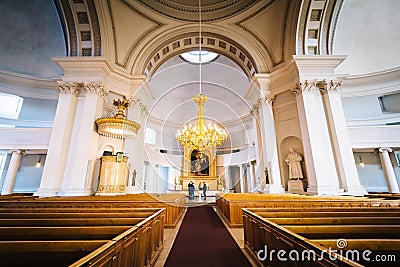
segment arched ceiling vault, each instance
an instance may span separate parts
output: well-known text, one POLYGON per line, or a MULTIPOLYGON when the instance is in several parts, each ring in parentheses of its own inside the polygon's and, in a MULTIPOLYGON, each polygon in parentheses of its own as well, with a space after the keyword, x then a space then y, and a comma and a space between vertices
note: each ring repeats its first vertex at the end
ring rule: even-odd
POLYGON ((328 55, 332 54, 333 42, 337 23, 341 8, 343 4, 344 0, 303 0, 299 18, 297 34, 297 40, 296 55, 328 55))
MULTIPOLYGON (((102 1, 88 0, 57 0, 69 49, 68 56, 105 56, 113 64, 131 74, 146 74, 149 78, 162 63, 182 52, 197 49, 199 40, 198 0, 106 0, 102 1)), ((330 54, 337 19, 343 0, 202 0, 202 8, 204 23, 202 28, 203 48, 226 56, 238 64, 249 77, 256 73, 270 73, 291 61, 294 54, 330 54)))

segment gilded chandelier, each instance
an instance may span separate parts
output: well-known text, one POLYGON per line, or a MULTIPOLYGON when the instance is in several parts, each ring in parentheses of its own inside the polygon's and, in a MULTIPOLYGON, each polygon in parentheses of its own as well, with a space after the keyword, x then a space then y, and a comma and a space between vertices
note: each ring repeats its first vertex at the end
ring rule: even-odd
POLYGON ((203 96, 199 93, 197 96, 192 98, 198 105, 198 117, 195 125, 189 124, 190 125, 185 125, 177 132, 176 137, 177 139, 183 146, 198 150, 203 150, 209 147, 218 146, 226 139, 227 135, 226 131, 222 128, 215 124, 205 124, 203 115, 204 109, 204 104, 207 100, 207 96, 203 96))

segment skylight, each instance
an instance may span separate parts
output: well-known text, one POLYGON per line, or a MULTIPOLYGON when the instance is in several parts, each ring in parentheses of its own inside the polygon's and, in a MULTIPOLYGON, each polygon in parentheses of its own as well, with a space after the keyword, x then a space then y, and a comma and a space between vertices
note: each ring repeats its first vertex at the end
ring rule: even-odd
MULTIPOLYGON (((192 63, 196 63, 196 64, 200 63, 200 51, 198 50, 194 51, 192 51, 184 53, 181 54, 181 57, 185 60, 192 63)), ((219 54, 215 53, 206 51, 201 51, 201 63, 207 63, 217 58, 219 54)))

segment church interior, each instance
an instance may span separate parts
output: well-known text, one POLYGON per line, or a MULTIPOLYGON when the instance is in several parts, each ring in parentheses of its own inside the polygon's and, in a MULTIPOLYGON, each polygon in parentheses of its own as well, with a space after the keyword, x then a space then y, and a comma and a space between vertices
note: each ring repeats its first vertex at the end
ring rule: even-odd
POLYGON ((400 2, 395 0, 126 0, 5 0, 1 2, 0 74, 0 260, 4 266, 381 266, 400 266, 400 57, 399 48, 400 2))

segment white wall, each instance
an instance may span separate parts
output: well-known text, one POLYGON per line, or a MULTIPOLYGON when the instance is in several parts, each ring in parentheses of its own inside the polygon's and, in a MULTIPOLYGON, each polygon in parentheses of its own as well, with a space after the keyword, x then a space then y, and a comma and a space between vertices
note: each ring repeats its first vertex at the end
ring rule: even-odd
POLYGON ((43 163, 45 162, 46 156, 44 155, 34 155, 28 154, 23 156, 22 154, 19 168, 14 186, 13 193, 33 193, 39 188, 42 174, 43 172, 43 163), (39 161, 39 157, 42 164, 38 169, 35 164, 39 161))

